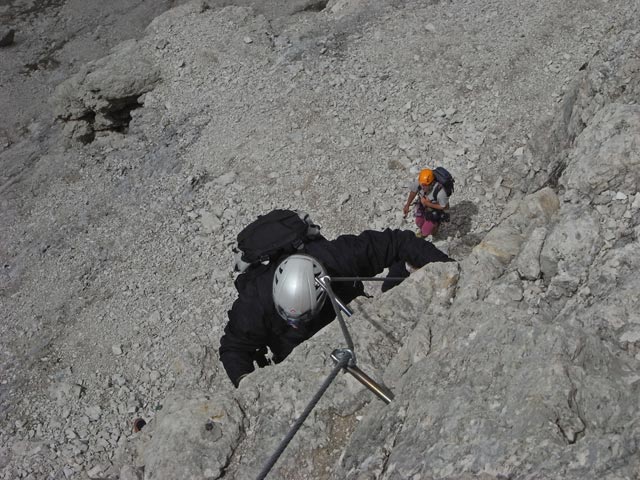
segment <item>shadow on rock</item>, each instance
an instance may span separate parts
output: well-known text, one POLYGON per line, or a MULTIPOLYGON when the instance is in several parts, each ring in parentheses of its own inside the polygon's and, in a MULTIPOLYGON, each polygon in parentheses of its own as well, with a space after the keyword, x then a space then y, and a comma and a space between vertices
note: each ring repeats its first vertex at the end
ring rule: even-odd
POLYGON ((472 219, 478 212, 478 207, 472 202, 468 201, 464 201, 452 206, 449 211, 451 220, 442 230, 443 235, 454 237, 453 236, 463 238, 470 233, 472 226, 472 219))
POLYGON ((449 245, 449 255, 455 258, 459 259, 468 255, 471 251, 482 239, 484 235, 476 233, 471 234, 472 228, 472 218, 479 212, 478 207, 472 202, 468 201, 464 201, 451 207, 449 211, 451 217, 451 221, 442 227, 437 236, 443 239, 448 237, 454 240, 449 245))

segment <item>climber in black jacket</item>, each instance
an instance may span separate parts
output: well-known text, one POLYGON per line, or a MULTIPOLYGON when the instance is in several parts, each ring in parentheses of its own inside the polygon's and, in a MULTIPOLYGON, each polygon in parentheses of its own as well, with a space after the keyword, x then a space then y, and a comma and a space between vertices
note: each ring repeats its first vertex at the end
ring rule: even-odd
MULTIPOLYGON (((236 387, 244 376, 254 371, 254 360, 260 368, 272 362, 278 363, 288 356, 295 347, 312 336, 332 321, 336 316, 330 301, 324 302, 325 293, 319 285, 314 285, 313 276, 321 273, 336 277, 375 276, 394 263, 406 262, 415 267, 421 267, 428 263, 452 261, 447 255, 436 248, 432 243, 416 237, 413 232, 388 229, 384 231, 365 231, 359 235, 343 235, 330 242, 322 236, 305 244, 303 254, 280 258, 265 265, 259 264, 250 268, 236 279, 235 285, 239 295, 228 314, 229 319, 220 342, 220 358, 230 379, 236 387), (306 292, 300 292, 300 281, 307 274, 311 275, 306 279, 306 292), (272 351, 272 359, 267 359, 267 347, 272 351)), ((336 296, 345 304, 365 293, 362 282, 335 282, 330 285, 336 296)))

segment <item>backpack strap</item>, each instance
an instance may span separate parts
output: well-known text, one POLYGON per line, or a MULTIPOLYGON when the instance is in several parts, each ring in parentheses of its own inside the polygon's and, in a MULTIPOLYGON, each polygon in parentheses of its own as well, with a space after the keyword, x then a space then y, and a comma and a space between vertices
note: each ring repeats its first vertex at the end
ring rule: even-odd
POLYGON ((432 194, 433 192, 434 203, 437 203, 437 197, 440 191, 443 187, 443 186, 441 183, 437 182, 435 187, 434 188, 432 194))

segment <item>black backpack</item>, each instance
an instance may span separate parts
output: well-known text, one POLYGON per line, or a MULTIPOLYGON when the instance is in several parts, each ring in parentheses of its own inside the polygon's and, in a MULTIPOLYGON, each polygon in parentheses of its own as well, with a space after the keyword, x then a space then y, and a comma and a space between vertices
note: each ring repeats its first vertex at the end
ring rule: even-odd
MULTIPOLYGON (((445 188, 445 191, 449 197, 454 193, 454 185, 455 181, 453 177, 448 170, 440 166, 433 170, 437 182, 445 188)), ((439 190, 437 185, 434 191, 434 198, 436 198, 439 190)))
POLYGON ((293 253, 301 249, 306 241, 320 236, 320 227, 314 224, 306 213, 288 210, 275 210, 261 216, 242 230, 237 236, 237 242, 238 248, 241 253, 241 260, 246 263, 253 264, 276 259, 284 254, 293 253))

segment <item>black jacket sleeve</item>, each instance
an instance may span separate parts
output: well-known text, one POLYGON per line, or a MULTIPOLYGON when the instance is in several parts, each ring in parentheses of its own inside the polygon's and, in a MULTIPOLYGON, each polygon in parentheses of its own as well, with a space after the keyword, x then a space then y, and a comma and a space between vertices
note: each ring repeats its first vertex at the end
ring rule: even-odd
POLYGON ((219 354, 224 367, 233 384, 237 387, 242 376, 254 371, 254 360, 261 368, 269 363, 266 356, 270 338, 280 329, 273 324, 273 318, 276 314, 271 295, 273 273, 276 265, 260 265, 251 269, 237 277, 235 284, 238 294, 238 298, 228 312, 229 319, 220 342, 219 354))
POLYGON ((253 361, 256 354, 264 345, 259 332, 251 331, 249 321, 253 319, 260 319, 261 313, 258 303, 250 304, 245 298, 239 297, 228 312, 229 321, 224 330, 224 334, 221 339, 219 352, 220 358, 227 373, 233 384, 237 387, 241 376, 254 371, 253 361))
POLYGON ((324 245, 312 243, 307 246, 308 254, 316 256, 322 261, 329 270, 333 270, 332 274, 338 276, 374 276, 380 273, 386 268, 398 262, 406 262, 418 268, 430 262, 443 262, 452 261, 446 254, 435 247, 432 243, 416 237, 414 233, 410 231, 387 229, 383 231, 365 231, 359 235, 343 235, 324 245))

